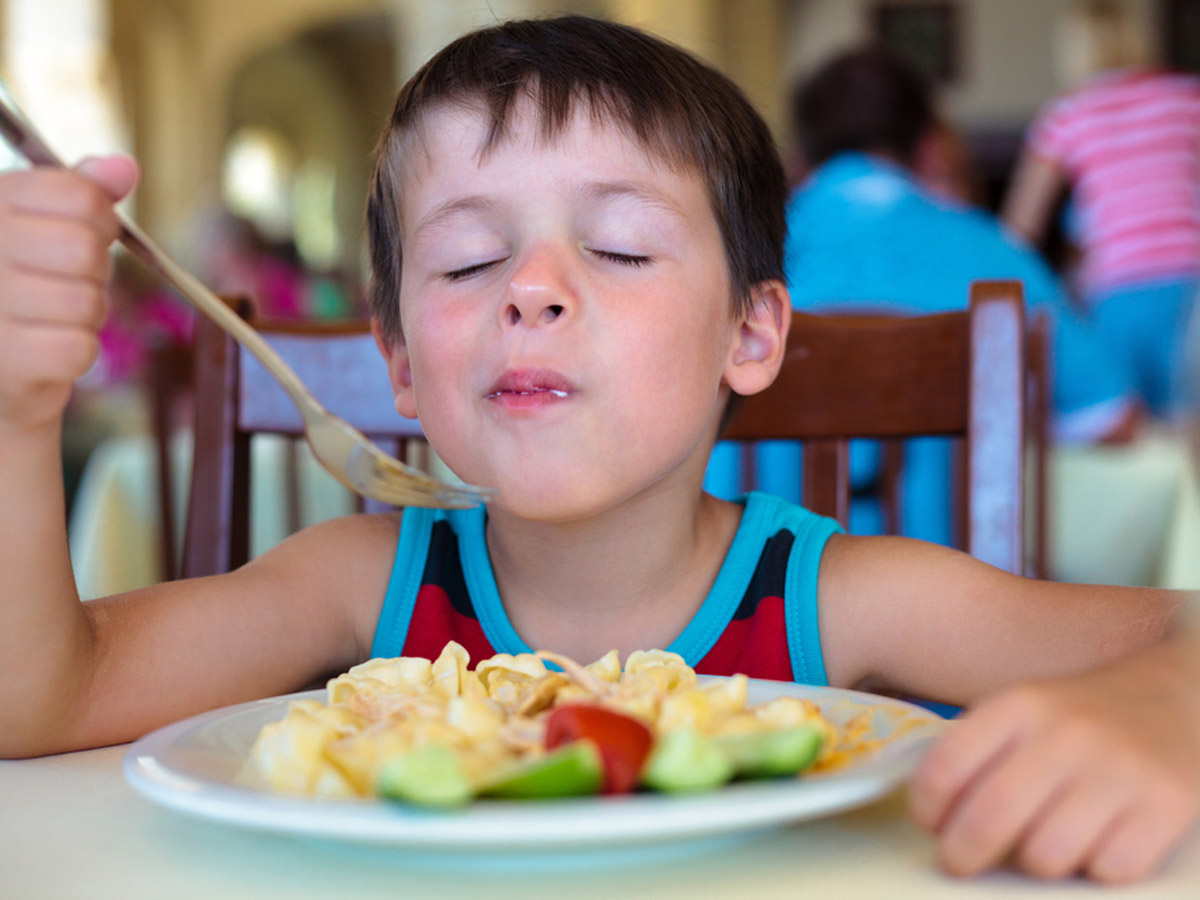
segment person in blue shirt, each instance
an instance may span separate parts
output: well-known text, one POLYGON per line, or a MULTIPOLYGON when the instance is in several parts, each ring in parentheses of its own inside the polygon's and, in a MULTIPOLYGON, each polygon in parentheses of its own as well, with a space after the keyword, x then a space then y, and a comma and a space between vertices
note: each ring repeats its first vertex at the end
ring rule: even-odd
MULTIPOLYGON (((1053 437, 1059 441, 1092 442, 1127 434, 1138 416, 1130 379, 1083 317, 1072 308, 1063 287, 1035 251, 1005 231, 993 216, 927 188, 919 174, 936 152, 936 123, 929 88, 907 64, 883 50, 870 48, 843 53, 819 69, 795 94, 793 113, 809 173, 788 199, 785 270, 794 310, 817 311, 867 307, 880 312, 923 314, 966 308, 971 282, 980 279, 1018 279, 1023 282, 1028 313, 1049 316, 1053 379, 1053 437)), ((902 490, 901 530, 905 535, 951 544, 950 441, 932 438, 907 442, 902 490)), ((791 444, 765 444, 756 451, 760 487, 794 500, 800 499, 799 447, 791 444)), ((719 444, 709 467, 708 488, 717 494, 737 492, 735 448, 719 444)), ((851 466, 854 485, 870 484, 878 467, 878 445, 859 441, 852 449, 851 466)), ((851 508, 850 531, 871 534, 882 528, 877 503, 856 501, 851 508)))

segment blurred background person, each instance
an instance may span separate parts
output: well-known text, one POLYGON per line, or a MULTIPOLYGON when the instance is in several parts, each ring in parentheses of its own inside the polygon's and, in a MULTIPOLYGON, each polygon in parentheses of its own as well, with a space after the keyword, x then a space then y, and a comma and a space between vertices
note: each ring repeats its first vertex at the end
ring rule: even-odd
POLYGON ((344 278, 336 274, 317 271, 302 260, 293 241, 286 238, 271 240, 250 220, 220 208, 198 226, 200 254, 197 264, 203 279, 216 292, 224 296, 245 296, 251 300, 257 316, 273 319, 309 320, 349 318, 366 314, 357 303, 357 290, 344 278))
POLYGON ((1172 418, 1196 401, 1184 373, 1185 338, 1200 286, 1200 78, 1153 68, 1149 43, 1127 5, 1104 0, 1075 4, 1065 22, 1063 72, 1075 88, 1046 104, 1032 124, 1004 206, 1003 218, 1015 232, 1034 243, 1040 241, 1064 188, 1072 188, 1071 206, 1075 237, 1081 254, 1078 276, 1080 299, 1121 364, 1131 373, 1143 401, 1153 413, 1172 418))
MULTIPOLYGON (((794 94, 793 119, 808 172, 789 200, 785 267, 794 309, 809 311, 865 311, 901 314, 924 314, 966 308, 971 282, 980 279, 1019 279, 1024 283, 1027 307, 1050 317, 1054 376, 1054 435, 1059 440, 1088 442, 1127 437, 1136 422, 1137 409, 1128 379, 1085 322, 1071 309, 1061 285, 1036 252, 1006 234, 996 219, 952 196, 967 191, 964 175, 950 171, 946 127, 935 117, 930 88, 905 61, 882 49, 872 47, 840 54, 819 68, 794 94), (935 187, 923 184, 922 171, 935 187)), ((923 439, 907 442, 902 480, 901 533, 947 544, 952 542, 950 441, 923 439)), ((769 444, 758 451, 757 471, 770 490, 799 497, 799 448, 769 444)), ((878 446, 859 441, 851 451, 852 480, 861 490, 868 488, 878 471, 878 446)), ((860 500, 851 507, 851 532, 878 532, 882 523, 877 503, 860 500)), ((729 477, 731 462, 718 461, 710 472, 711 484, 721 491, 721 477, 729 477)))

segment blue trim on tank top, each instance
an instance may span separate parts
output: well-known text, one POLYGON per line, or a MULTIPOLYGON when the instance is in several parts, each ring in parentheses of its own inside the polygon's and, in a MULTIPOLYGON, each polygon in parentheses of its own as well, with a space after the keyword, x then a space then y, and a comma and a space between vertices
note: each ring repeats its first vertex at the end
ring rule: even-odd
POLYGON ((831 536, 845 531, 836 520, 818 515, 801 507, 791 505, 779 522, 780 527, 791 525, 795 536, 787 567, 785 581, 785 622, 793 679, 797 683, 819 686, 829 686, 820 637, 818 591, 819 567, 826 543, 831 536))
POLYGON ((395 558, 372 644, 371 657, 376 658, 382 655, 397 656, 402 654, 424 571, 434 522, 439 516, 440 510, 411 507, 403 511, 395 558))
MULTIPOLYGON (((790 528, 796 536, 788 563, 785 591, 785 614, 789 652, 796 681, 823 686, 827 681, 820 645, 817 610, 817 579, 819 562, 827 537, 842 530, 836 522, 767 494, 752 492, 738 499, 745 507, 731 546, 699 611, 666 649, 679 654, 693 668, 708 654, 727 627, 748 589, 767 539, 781 528, 790 528)), ((496 653, 530 653, 533 649, 518 636, 503 607, 485 542, 486 508, 480 506, 465 510, 406 509, 403 516, 396 556, 372 646, 372 656, 397 655, 403 650, 426 562, 434 522, 447 519, 458 540, 461 565, 468 592, 485 637, 496 653)))
MULTIPOLYGON (((753 492, 745 498, 745 508, 729 550, 712 587, 694 618, 666 649, 679 654, 691 666, 698 664, 717 641, 737 609, 753 575, 771 522, 763 502, 767 496, 753 492)), ((472 602, 484 633, 492 647, 499 653, 530 653, 534 650, 523 641, 512 626, 502 604, 487 551, 481 512, 478 522, 464 522, 468 527, 459 537, 463 568, 472 602)))

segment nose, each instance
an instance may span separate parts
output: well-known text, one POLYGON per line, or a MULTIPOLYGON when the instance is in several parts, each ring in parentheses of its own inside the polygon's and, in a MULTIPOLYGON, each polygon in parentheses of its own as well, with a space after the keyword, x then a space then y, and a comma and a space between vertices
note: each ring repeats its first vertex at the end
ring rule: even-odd
POLYGON ((502 327, 512 327, 522 324, 528 327, 551 324, 567 319, 578 306, 569 262, 564 252, 557 248, 543 247, 532 251, 519 263, 508 283, 501 306, 500 316, 502 327))

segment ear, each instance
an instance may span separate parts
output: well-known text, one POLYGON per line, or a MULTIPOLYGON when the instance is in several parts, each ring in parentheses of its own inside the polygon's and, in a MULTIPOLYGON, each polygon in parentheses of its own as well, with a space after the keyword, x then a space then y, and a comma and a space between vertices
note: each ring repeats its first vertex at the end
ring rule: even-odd
POLYGON ((791 320, 791 306, 789 294, 783 283, 777 280, 759 282, 751 290, 750 309, 740 320, 733 335, 722 379, 733 392, 742 395, 750 395, 762 391, 772 383, 780 370, 786 349, 787 336, 791 320))
POLYGON ((394 395, 394 403, 399 414, 408 418, 417 418, 415 399, 413 394, 410 362, 405 343, 402 339, 394 340, 384 335, 379 320, 372 316, 371 323, 371 330, 377 346, 385 360, 394 395))

